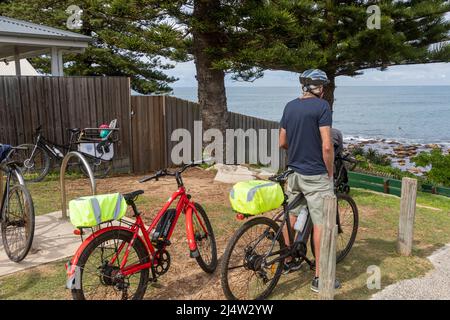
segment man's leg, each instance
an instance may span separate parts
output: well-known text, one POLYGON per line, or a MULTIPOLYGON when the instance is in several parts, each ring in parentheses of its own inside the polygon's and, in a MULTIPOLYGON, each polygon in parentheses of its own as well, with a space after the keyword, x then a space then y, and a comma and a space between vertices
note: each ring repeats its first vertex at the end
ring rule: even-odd
MULTIPOLYGON (((314 238, 313 236, 316 262, 316 270, 315 277, 313 280, 311 288, 313 291, 318 292, 318 288, 320 269, 320 252, 322 228, 324 216, 324 197, 325 195, 334 193, 333 182, 329 179, 327 174, 322 175, 312 176, 300 176, 300 184, 307 201, 310 214, 314 227, 314 238)), ((339 287, 338 281, 336 286, 339 287)))
POLYGON ((315 276, 318 277, 319 277, 320 267, 320 263, 318 263, 320 260, 321 237, 322 227, 323 226, 318 225, 316 226, 315 224, 314 228, 313 237, 316 263, 315 268, 315 276))

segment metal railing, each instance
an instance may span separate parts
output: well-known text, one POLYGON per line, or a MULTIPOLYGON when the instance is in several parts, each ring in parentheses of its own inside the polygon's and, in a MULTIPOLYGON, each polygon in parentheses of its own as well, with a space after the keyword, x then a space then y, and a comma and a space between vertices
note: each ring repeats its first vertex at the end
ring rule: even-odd
POLYGON ((91 186, 92 195, 96 195, 96 183, 94 175, 90 166, 88 162, 84 156, 80 152, 72 151, 67 154, 64 158, 61 165, 60 175, 60 179, 62 198, 62 218, 67 219, 67 215, 66 192, 66 188, 65 175, 69 161, 70 159, 75 157, 80 159, 81 163, 85 168, 90 180, 91 186))

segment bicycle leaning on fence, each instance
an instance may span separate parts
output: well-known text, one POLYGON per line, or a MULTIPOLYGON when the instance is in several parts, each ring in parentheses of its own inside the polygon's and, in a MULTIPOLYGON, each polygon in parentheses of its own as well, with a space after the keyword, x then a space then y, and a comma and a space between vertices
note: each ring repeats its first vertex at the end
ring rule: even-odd
POLYGON ((70 262, 67 266, 68 278, 67 287, 71 290, 73 298, 77 300, 91 300, 114 299, 125 300, 129 299, 138 300, 143 298, 149 282, 156 282, 158 278, 168 272, 171 264, 171 258, 167 248, 172 244, 170 240, 181 213, 185 214, 187 241, 191 256, 206 273, 213 273, 217 265, 217 251, 214 233, 211 224, 203 207, 192 200, 191 196, 187 192, 183 182, 182 175, 184 171, 202 163, 192 163, 173 173, 163 169, 152 176, 139 181, 142 183, 168 176, 176 179, 178 189, 170 198, 147 229, 144 224, 135 202, 145 192, 137 191, 123 195, 127 205, 131 206, 135 220, 134 224, 125 220, 120 220, 120 226, 110 225, 95 232, 84 241, 70 262), (177 199, 179 199, 175 209, 169 209, 177 199))
MULTIPOLYGON (((4 249, 9 259, 15 262, 21 262, 27 255, 32 245, 34 235, 35 221, 34 205, 30 193, 26 187, 24 180, 19 168, 22 164, 10 160, 10 155, 21 147, 14 148, 8 145, 0 145, 0 175, 6 175, 6 181, 1 199, 0 217, 2 240, 4 249)), ((0 188, 4 187, 0 184, 0 188)))
MULTIPOLYGON (((35 140, 34 144, 23 144, 19 146, 21 149, 14 152, 13 158, 24 164, 21 168, 25 181, 36 182, 42 181, 49 173, 51 166, 51 160, 61 162, 67 154, 72 151, 78 151, 86 158, 94 174, 95 178, 103 178, 108 175, 111 170, 114 153, 113 146, 118 140, 114 135, 117 131, 116 125, 117 121, 113 120, 108 128, 86 128, 82 130, 77 128, 73 129, 67 129, 70 135, 69 143, 61 145, 47 139, 42 133, 42 125, 35 130, 35 140), (104 137, 100 137, 101 132, 105 132, 104 137)), ((83 165, 79 162, 70 164, 78 166, 83 173, 88 177, 88 173, 83 165)))
MULTIPOLYGON (((233 300, 264 299, 270 295, 276 286, 282 274, 285 259, 291 257, 299 264, 306 262, 313 271, 315 264, 307 255, 308 240, 313 238, 313 224, 309 214, 302 232, 294 232, 290 222, 289 213, 290 209, 295 207, 302 202, 305 195, 301 194, 293 201, 287 204, 287 195, 284 196, 283 210, 275 215, 272 219, 262 216, 254 218, 248 221, 238 229, 229 242, 223 256, 221 275, 222 288, 227 299, 233 300), (282 230, 287 225, 291 247, 286 246, 282 230)), ((354 243, 358 228, 358 209, 353 199, 346 194, 337 193, 337 218, 338 232, 336 262, 341 262, 349 253, 354 243)), ((270 178, 270 180, 280 184, 283 190, 289 176, 293 171, 289 170, 281 174, 270 178)), ((311 241, 311 252, 314 257, 314 241, 311 241)))

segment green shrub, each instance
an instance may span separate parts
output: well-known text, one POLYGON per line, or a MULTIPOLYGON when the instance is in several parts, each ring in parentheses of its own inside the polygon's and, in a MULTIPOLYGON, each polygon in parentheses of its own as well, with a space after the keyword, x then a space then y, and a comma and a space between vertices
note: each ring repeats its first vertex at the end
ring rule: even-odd
POLYGON ((422 152, 417 156, 411 159, 416 165, 424 167, 431 165, 432 169, 426 174, 427 179, 435 184, 446 186, 450 186, 450 154, 445 154, 439 149, 435 149, 430 152, 422 152))

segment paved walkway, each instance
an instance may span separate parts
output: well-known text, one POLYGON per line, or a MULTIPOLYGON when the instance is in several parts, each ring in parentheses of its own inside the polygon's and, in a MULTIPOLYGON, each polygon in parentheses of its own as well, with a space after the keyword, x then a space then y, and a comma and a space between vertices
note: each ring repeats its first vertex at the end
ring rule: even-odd
POLYGON ((73 234, 74 228, 68 220, 61 220, 61 212, 56 212, 36 217, 36 225, 33 246, 25 260, 20 263, 11 262, 3 249, 3 245, 0 240, 0 276, 6 275, 43 264, 64 259, 72 256, 80 244, 80 237, 73 234))
POLYGON ((440 249, 428 258, 434 266, 434 269, 428 273, 423 277, 400 281, 387 287, 373 296, 372 300, 450 300, 450 245, 448 245, 440 249))

